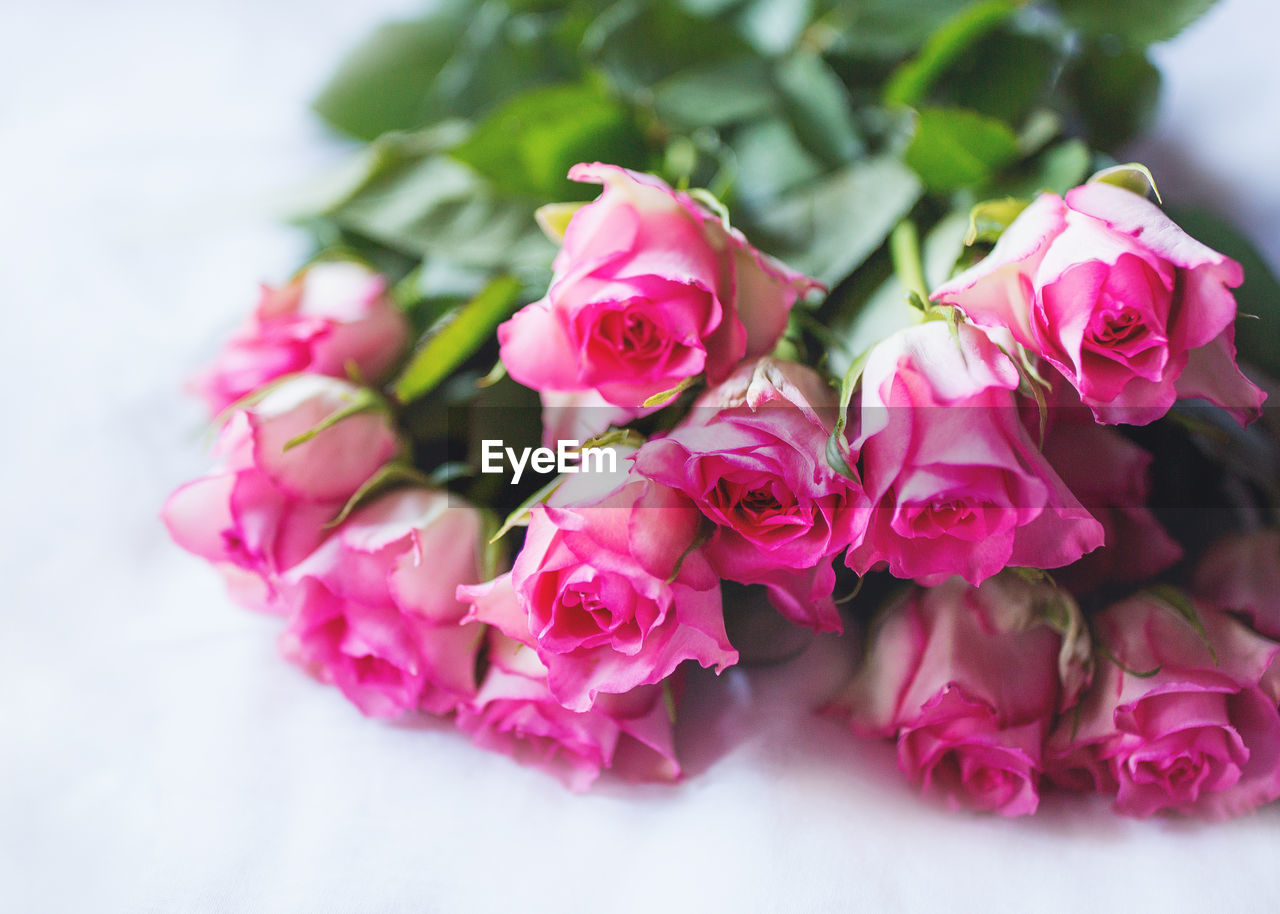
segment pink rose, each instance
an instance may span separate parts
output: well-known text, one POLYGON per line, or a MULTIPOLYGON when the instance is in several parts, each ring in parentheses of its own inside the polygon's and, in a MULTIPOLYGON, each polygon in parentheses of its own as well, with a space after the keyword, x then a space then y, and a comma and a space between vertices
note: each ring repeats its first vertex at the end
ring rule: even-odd
POLYGON ((543 446, 556 450, 559 441, 571 441, 586 442, 606 432, 612 427, 621 428, 637 415, 637 411, 616 406, 607 402, 594 390, 571 393, 546 391, 541 394, 542 408, 543 446))
POLYGON ((414 710, 445 714, 476 695, 475 664, 484 628, 460 624, 468 608, 456 598, 457 587, 481 581, 484 522, 479 511, 442 491, 404 488, 384 496, 352 514, 309 557, 287 572, 283 586, 291 615, 281 641, 282 652, 324 682, 334 683, 365 715, 387 717, 414 710))
POLYGON ((899 768, 928 795, 940 796, 951 809, 965 808, 1014 816, 1034 813, 1038 805, 1043 743, 1056 713, 1073 701, 1085 682, 1089 648, 1078 609, 1066 594, 1045 583, 1034 584, 1008 573, 974 588, 955 578, 935 588, 913 590, 902 602, 888 610, 871 640, 865 663, 836 707, 849 711, 853 728, 859 735, 897 738, 899 768))
POLYGON ((1139 595, 1110 607, 1094 620, 1095 639, 1103 648, 1094 680, 1075 714, 1065 715, 1048 744, 1052 777, 1068 786, 1115 794, 1116 811, 1143 818, 1165 809, 1219 820, 1239 815, 1280 796, 1280 669, 1275 664, 1280 644, 1261 637, 1224 613, 1201 609, 1195 626, 1174 607, 1148 595, 1139 595))
POLYGON ((1257 417, 1265 395, 1241 375, 1235 363, 1234 330, 1236 303, 1230 289, 1243 282, 1241 265, 1190 238, 1145 197, 1109 184, 1094 182, 1072 189, 1064 198, 1043 193, 1008 227, 988 257, 934 291, 933 299, 960 307, 972 320, 985 325, 1006 327, 1021 343, 1053 364, 1072 384, 1100 422, 1146 424, 1164 415, 1177 397, 1202 397, 1227 408, 1242 424, 1257 417))
POLYGON ((502 360, 515 380, 539 391, 575 392, 593 390, 614 405, 635 409, 651 397, 705 371, 713 383, 724 379, 741 359, 768 353, 781 335, 794 299, 819 284, 764 256, 689 195, 675 191, 658 178, 599 163, 576 165, 568 174, 574 180, 605 185, 601 196, 576 211, 566 230, 549 291, 543 299, 524 308, 498 329, 502 360))
POLYGON ((354 262, 334 261, 315 263, 282 288, 263 287, 259 304, 249 320, 224 347, 211 367, 192 382, 194 387, 205 398, 214 414, 268 382, 288 374, 305 372, 345 378, 353 365, 363 379, 378 381, 397 362, 407 343, 409 329, 407 321, 385 295, 385 279, 354 262))
POLYGON ((361 399, 366 394, 348 382, 316 375, 298 375, 281 383, 256 402, 235 411, 221 431, 214 450, 220 461, 212 473, 178 488, 165 503, 161 516, 176 544, 216 565, 227 579, 236 600, 253 608, 282 610, 276 603, 278 575, 306 557, 326 536, 325 525, 337 515, 349 497, 395 454, 400 444, 387 412, 375 408, 342 419, 305 442, 285 451, 285 445, 361 399))
POLYGON ((1043 453, 1065 484, 1103 526, 1106 544, 1055 574, 1057 581, 1079 594, 1111 582, 1146 581, 1180 561, 1183 551, 1145 506, 1151 488, 1147 472, 1153 456, 1115 431, 1096 425, 1086 412, 1082 417, 1068 407, 1054 412, 1060 420, 1048 434, 1043 453))
POLYGON ((587 711, 599 692, 620 693, 667 678, 681 661, 691 659, 719 670, 738 661, 725 633, 718 578, 697 546, 700 519, 697 509, 676 491, 621 470, 618 474, 586 473, 568 477, 546 504, 534 507, 524 544, 509 578, 525 617, 513 628, 508 618, 489 618, 478 603, 479 620, 499 626, 506 635, 520 641, 532 635, 538 657, 548 669, 548 685, 556 699, 571 710, 587 711))
POLYGON ((1213 544, 1202 557, 1195 572, 1193 590, 1198 599, 1214 608, 1239 614, 1247 618, 1258 632, 1273 639, 1280 639, 1280 530, 1255 530, 1224 537, 1213 544))
POLYGON ((525 626, 525 618, 507 574, 493 582, 459 589, 458 598, 476 605, 476 616, 500 621, 504 628, 522 633, 521 641, 505 636, 496 627, 489 630, 488 671, 477 695, 458 710, 457 725, 480 746, 510 755, 520 762, 541 768, 559 778, 575 791, 585 790, 606 768, 630 780, 673 781, 681 774, 675 755, 672 724, 663 700, 663 684, 642 685, 624 694, 600 694, 588 710, 568 710, 555 699, 548 685, 547 670, 532 648, 537 645, 525 626))
POLYGON ((837 409, 837 395, 815 372, 799 364, 767 358, 741 367, 730 379, 700 397, 689 417, 667 436, 647 442, 635 456, 639 473, 684 493, 717 528, 703 550, 717 575, 734 581, 767 585, 774 605, 791 621, 822 631, 839 631, 842 623, 831 597, 835 582, 831 559, 863 534, 870 507, 858 483, 831 470, 824 456, 837 409))
POLYGON ((1019 417, 1013 392, 1020 380, 1014 364, 983 331, 964 322, 953 328, 943 321, 929 321, 900 331, 876 346, 868 358, 861 381, 860 433, 853 446, 860 454, 863 487, 874 505, 865 537, 850 547, 845 562, 861 575, 884 561, 893 575, 931 585, 957 574, 975 585, 1009 565, 1052 569, 1072 562, 1103 543, 1103 527, 1083 509, 1032 442, 1019 417))

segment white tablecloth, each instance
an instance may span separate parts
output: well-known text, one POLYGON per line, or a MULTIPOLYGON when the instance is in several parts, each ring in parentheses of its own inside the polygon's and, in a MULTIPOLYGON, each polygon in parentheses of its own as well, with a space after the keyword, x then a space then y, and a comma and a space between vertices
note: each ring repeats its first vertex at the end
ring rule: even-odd
MULTIPOLYGON (((254 301, 256 281, 285 278, 303 253, 302 239, 276 223, 272 205, 300 180, 342 157, 304 105, 344 47, 386 14, 413 9, 411 2, 210 0, 0 4, 0 299, 3 347, 3 627, 0 631, 0 909, 11 911, 662 911, 669 910, 1276 911, 1280 905, 1280 807, 1223 826, 1119 820, 1095 802, 1052 800, 1034 821, 948 815, 917 799, 893 772, 892 753, 807 714, 846 663, 838 642, 814 648, 806 677, 781 668, 695 681, 696 706, 679 735, 694 775, 675 789, 607 784, 579 798, 541 774, 476 749, 445 726, 398 726, 372 721, 274 656, 276 622, 233 608, 211 571, 170 545, 155 515, 167 490, 203 469, 201 409, 180 394, 180 383, 254 301)), ((1157 54, 1168 78, 1158 124, 1140 150, 1168 195, 1232 207, 1274 263, 1280 264, 1280 74, 1274 50, 1277 19, 1268 0, 1230 0, 1157 54)))

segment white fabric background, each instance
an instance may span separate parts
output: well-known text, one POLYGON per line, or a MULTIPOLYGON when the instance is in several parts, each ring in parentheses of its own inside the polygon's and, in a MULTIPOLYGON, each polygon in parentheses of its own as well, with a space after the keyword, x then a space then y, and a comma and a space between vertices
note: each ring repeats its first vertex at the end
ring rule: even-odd
MULTIPOLYGON (((825 641, 810 652, 806 677, 784 668, 695 681, 697 706, 680 733, 694 776, 674 789, 606 784, 577 798, 543 775, 473 748, 445 726, 395 726, 363 719, 339 696, 274 658, 275 622, 233 608, 212 573, 168 543, 155 515, 167 490, 204 468, 199 405, 180 396, 180 384, 254 301, 256 281, 285 278, 303 253, 302 239, 274 222, 273 200, 341 155, 304 106, 344 47, 386 14, 413 9, 407 0, 221 0, 84 2, 0 3, 0 283, 3 401, 0 675, 0 908, 12 911, 664 911, 668 910, 1275 911, 1280 903, 1280 807, 1224 826, 1119 820, 1094 803, 1052 800, 1033 822, 949 815, 919 801, 894 773, 890 748, 861 742, 805 711, 838 679, 846 647, 825 641)), ((1280 72, 1273 57, 1277 20, 1269 0, 1230 0, 1158 54, 1168 80, 1158 124, 1141 151, 1170 197, 1212 200, 1233 209, 1275 264, 1280 262, 1280 72)))

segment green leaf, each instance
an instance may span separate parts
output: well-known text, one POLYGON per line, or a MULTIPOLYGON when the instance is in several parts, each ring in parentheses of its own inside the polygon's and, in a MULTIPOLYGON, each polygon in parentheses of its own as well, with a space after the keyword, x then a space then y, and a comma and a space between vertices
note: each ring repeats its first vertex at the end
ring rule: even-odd
POLYGON ((1088 43, 1066 74, 1065 88, 1078 113, 1090 144, 1099 149, 1110 151, 1136 136, 1149 125, 1154 114, 1161 84, 1160 74, 1142 49, 1119 47, 1104 42, 1088 43))
POLYGON ((1003 122, 963 109, 926 108, 919 111, 915 134, 904 156, 905 162, 916 171, 931 192, 946 192, 984 182, 1019 155, 1017 138, 1011 129, 1003 122))
POLYGON ((537 88, 510 99, 486 118, 468 139, 454 149, 452 155, 489 179, 499 192, 513 196, 527 195, 541 201, 586 199, 595 196, 599 189, 567 180, 568 169, 578 162, 600 160, 631 167, 644 167, 647 156, 643 140, 628 110, 600 85, 585 83, 537 88))
POLYGON ((775 75, 782 104, 782 109, 797 137, 809 152, 828 165, 840 165, 860 154, 863 147, 853 119, 852 102, 842 82, 818 54, 802 50, 778 64, 775 75))
POLYGON ((774 252, 793 266, 833 288, 884 242, 892 228, 912 207, 920 197, 920 182, 895 157, 879 156, 856 161, 826 177, 795 190, 777 200, 750 213, 750 221, 766 236, 779 240, 774 252))
POLYGON ((423 19, 382 26, 351 53, 314 104, 315 109, 335 127, 367 140, 389 131, 416 129, 450 116, 474 118, 513 95, 540 85, 581 78, 582 64, 577 52, 581 29, 573 9, 520 10, 521 2, 466 0, 443 0, 423 19))
POLYGON ((776 101, 766 62, 757 57, 746 57, 732 60, 714 62, 698 68, 682 70, 653 86, 653 105, 661 119, 679 129, 720 126, 746 121, 771 111, 776 101))
POLYGON ((693 11, 672 0, 620 0, 611 5, 591 23, 582 40, 582 52, 602 67, 617 88, 628 95, 644 94, 661 81, 685 69, 705 67, 715 62, 759 56, 732 28, 698 14, 715 12, 710 8, 693 11))
POLYGON ((532 202, 502 197, 473 170, 440 153, 441 147, 457 141, 458 131, 452 124, 413 134, 390 134, 378 139, 315 195, 311 213, 298 218, 321 234, 330 230, 366 238, 408 255, 432 261, 430 265, 455 274, 469 269, 488 274, 504 269, 526 274, 548 270, 554 249, 535 227, 532 202))
POLYGON ((900 58, 919 48, 938 28, 972 4, 973 0, 862 0, 856 3, 832 3, 832 26, 840 31, 848 53, 861 57, 888 59, 900 58))
POLYGON ((349 53, 313 104, 314 110, 335 128, 359 138, 370 140, 387 131, 411 129, 426 122, 440 112, 430 110, 429 87, 453 54, 455 47, 465 30, 474 4, 465 0, 445 0, 426 18, 410 22, 395 22, 382 25, 349 53))
POLYGON ((895 70, 886 83, 883 96, 886 104, 917 107, 934 83, 971 45, 1010 17, 1017 7, 1015 0, 985 0, 963 9, 934 31, 915 58, 895 70))
POLYGON ((1011 24, 985 36, 963 54, 954 66, 934 85, 933 96, 946 106, 965 108, 996 118, 1010 124, 1019 124, 1031 114, 1038 104, 1044 103, 1054 76, 1065 54, 1064 44, 1046 35, 1014 31, 1011 24))
POLYGON ((1090 183, 1096 182, 1107 183, 1129 191, 1145 198, 1153 192, 1158 202, 1163 202, 1153 176, 1147 167, 1139 163, 1126 163, 1108 167, 1097 172, 1088 179, 1090 183))
POLYGON ((527 526, 533 509, 536 505, 546 501, 564 481, 564 476, 557 476, 534 492, 512 511, 487 542, 491 544, 496 543, 508 532, 516 526, 527 526))
POLYGON ((964 240, 965 245, 971 245, 979 241, 993 243, 1030 203, 1025 199, 1006 197, 998 199, 988 200, 975 205, 970 211, 969 224, 964 240))
POLYGON ((1233 291, 1241 316, 1236 322, 1236 343, 1240 356, 1274 377, 1280 377, 1280 280, 1252 243, 1226 221, 1203 209, 1169 205, 1166 209, 1167 214, 1187 232, 1205 244, 1242 263, 1245 276, 1243 284, 1233 291))
POLYGON ((467 359, 491 336, 498 324, 511 314, 521 292, 521 283, 513 277, 503 276, 494 280, 475 298, 462 307, 437 330, 433 332, 413 356, 394 385, 394 393, 401 402, 408 403, 429 393, 467 359))
POLYGON ((738 127, 727 142, 734 154, 737 172, 736 195, 749 208, 755 200, 765 209, 779 196, 822 175, 825 169, 815 156, 799 142, 791 122, 779 115, 757 120, 738 127))
POLYGON ((1049 148, 1023 166, 1016 175, 1006 175, 991 190, 1012 197, 1032 198, 1045 190, 1062 195, 1085 180, 1093 156, 1086 144, 1077 139, 1070 139, 1049 148))
POLYGON ((1058 5, 1067 23, 1088 33, 1098 35, 1114 35, 1126 43, 1139 46, 1170 39, 1212 7, 1217 0, 1126 0, 1119 2, 1112 0, 1059 0, 1058 5))

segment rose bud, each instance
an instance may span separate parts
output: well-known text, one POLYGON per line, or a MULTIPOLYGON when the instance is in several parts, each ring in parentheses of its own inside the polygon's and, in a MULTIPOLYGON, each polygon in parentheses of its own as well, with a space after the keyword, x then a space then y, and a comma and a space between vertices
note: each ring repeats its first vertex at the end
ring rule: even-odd
POLYGON ((1224 537, 1213 544, 1201 558, 1194 575, 1193 590, 1196 597, 1208 606, 1245 616, 1259 633, 1274 639, 1280 639, 1280 530, 1255 530, 1224 537))
POLYGON ((1262 637, 1222 612, 1187 605, 1181 609, 1151 594, 1141 594, 1110 607, 1092 621, 1100 658, 1094 680, 1074 714, 1064 715, 1047 746, 1050 777, 1067 786, 1115 795, 1116 811, 1143 818, 1165 809, 1219 820, 1243 814, 1280 796, 1280 669, 1276 665, 1280 644, 1262 637))
POLYGON ((1057 713, 1073 702, 1087 680, 1088 645, 1079 611, 1069 596, 1050 585, 1007 572, 974 589, 956 577, 934 588, 915 588, 898 604, 887 610, 878 628, 873 630, 865 662, 835 708, 849 713, 854 732, 864 736, 896 738, 899 769, 927 795, 940 797, 951 810, 963 808, 1014 816, 1032 814, 1038 806, 1043 742, 1057 713))
POLYGON ((647 399, 705 371, 712 383, 724 380, 743 357, 757 357, 771 350, 784 330, 789 311, 796 298, 819 284, 764 256, 691 196, 674 190, 657 178, 604 163, 574 165, 569 178, 605 186, 599 198, 577 210, 568 223, 547 296, 523 309, 497 329, 502 359, 513 379, 542 392, 596 391, 610 404, 637 411, 647 399))
POLYGON ((574 711, 590 710, 599 692, 621 693, 666 679, 681 661, 691 659, 720 671, 739 659, 725 632, 719 581, 698 546, 700 521, 698 510, 678 492, 621 469, 619 473, 584 473, 567 477, 547 502, 534 506, 523 546, 509 577, 524 617, 514 629, 507 618, 478 617, 519 641, 532 636, 538 658, 548 668, 548 685, 556 700, 574 711))
POLYGON ((507 754, 522 763, 546 770, 575 791, 583 791, 607 768, 632 781, 674 781, 681 773, 675 755, 672 723, 664 701, 662 684, 643 685, 622 694, 601 694, 587 711, 573 711, 562 706, 551 693, 547 680, 547 670, 531 647, 535 646, 507 575, 486 584, 458 589, 458 598, 477 605, 476 617, 505 618, 503 628, 522 632, 523 642, 506 636, 497 628, 489 628, 488 670, 476 697, 458 708, 457 725, 479 746, 507 754))
POLYGON ((1177 398, 1202 397, 1228 409, 1242 424, 1257 418, 1265 395, 1242 375, 1235 363, 1234 328, 1236 301, 1230 290, 1244 278, 1240 264, 1191 238, 1143 196, 1107 183, 1093 182, 1071 189, 1065 198, 1043 193, 1007 228, 992 251, 980 262, 933 292, 934 301, 957 306, 976 323, 1007 328, 1019 342, 1051 363, 1071 382, 1100 423, 1146 424, 1164 415, 1177 398))
POLYGON ((457 587, 481 581, 484 520, 479 511, 442 491, 411 488, 390 492, 351 514, 310 556, 286 573, 283 588, 290 615, 281 643, 282 652, 323 682, 334 683, 365 715, 387 717, 415 710, 444 714, 476 695, 475 663, 484 627, 460 624, 468 608, 456 598, 457 587))
POLYGON ((850 547, 845 562, 860 575, 885 562, 894 576, 934 585, 958 574, 975 586, 1009 565, 1051 569, 1071 563, 1103 543, 1103 527, 1082 507, 1035 446, 1020 419, 1013 392, 1020 380, 1014 364, 985 332, 964 322, 953 327, 942 321, 927 321, 894 334, 871 350, 861 380, 860 431, 853 448, 859 452, 863 486, 873 506, 865 538, 850 547))
POLYGON ((385 294, 386 279, 356 263, 345 261, 322 261, 307 268, 280 289, 264 286, 256 309, 244 326, 229 340, 210 367, 192 382, 194 387, 215 414, 270 381, 288 374, 304 372, 346 378, 350 366, 365 380, 376 383, 396 364, 408 342, 409 324, 385 294))
POLYGON ((279 575, 307 556, 327 534, 326 525, 338 515, 348 498, 395 454, 400 444, 387 412, 375 406, 344 417, 290 448, 286 445, 345 411, 369 402, 373 394, 345 381, 314 375, 298 375, 280 382, 258 400, 235 410, 220 432, 214 450, 220 461, 211 474, 179 487, 166 501, 161 516, 176 544, 216 565, 226 577, 234 599, 251 608, 283 611, 276 601, 279 575))
MULTIPOLYGON (((1066 485, 1104 527, 1105 544, 1054 575, 1058 582, 1079 594, 1112 582, 1146 581, 1177 563, 1182 558, 1182 550, 1145 506, 1151 488, 1147 472, 1153 456, 1113 430, 1096 425, 1086 415, 1085 421, 1060 421, 1047 436, 1043 453, 1066 485)), ((1065 412, 1075 418, 1072 409, 1065 412)))
POLYGON ((647 442, 636 454, 635 466, 641 474, 683 492, 717 528, 703 549, 716 574, 741 583, 766 585, 775 606, 791 621, 821 631, 839 631, 842 625, 831 595, 836 582, 831 559, 863 534, 870 506, 858 483, 833 471, 824 456, 837 411, 837 395, 815 372, 799 364, 768 358, 741 367, 730 379, 706 392, 695 404, 688 418, 667 436, 647 442))

